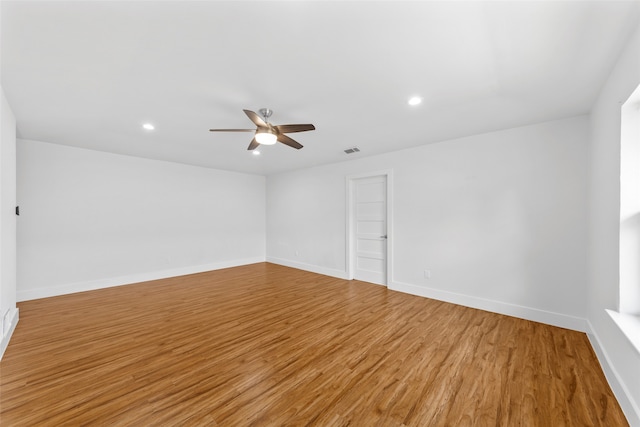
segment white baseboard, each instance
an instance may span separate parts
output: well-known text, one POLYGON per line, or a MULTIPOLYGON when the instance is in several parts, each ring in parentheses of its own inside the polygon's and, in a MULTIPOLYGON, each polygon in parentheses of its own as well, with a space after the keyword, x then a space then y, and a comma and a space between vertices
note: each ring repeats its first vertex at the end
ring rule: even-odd
POLYGON ((297 269, 311 272, 319 274, 338 278, 348 280, 346 271, 313 265, 279 258, 271 257, 267 257, 266 260, 267 262, 297 269))
MULTIPOLYGON (((586 333, 588 327, 586 319, 559 313, 528 307, 446 291, 394 281, 391 281, 387 287, 391 290, 402 292, 483 310, 525 319, 586 333)), ((349 280, 346 271, 334 269, 273 257, 267 257, 267 262, 347 280, 349 280)))
POLYGON ((572 316, 504 302, 487 299, 441 290, 394 281, 389 285, 389 289, 425 297, 491 312, 520 318, 582 332, 586 332, 588 327, 586 319, 572 316))
MULTIPOLYGON (((10 316, 9 315, 10 320, 10 324, 5 334, 4 332, 2 338, 0 342, 0 360, 1 360, 8 345, 12 335, 16 327, 19 320, 19 308, 14 308, 10 316)), ((3 329, 8 326, 3 325, 3 329)), ((0 331, 1 332, 5 331, 0 331)))
POLYGON ((173 277, 239 266, 262 262, 266 262, 263 256, 243 259, 226 261, 201 265, 183 267, 172 269, 115 277, 51 287, 17 291, 17 301, 24 301, 68 294, 130 284, 173 277))
POLYGON ((596 354, 606 378, 628 421, 631 426, 640 426, 640 409, 634 401, 629 398, 630 394, 625 384, 621 380, 620 376, 611 363, 609 356, 591 323, 587 320, 588 328, 587 336, 596 354))

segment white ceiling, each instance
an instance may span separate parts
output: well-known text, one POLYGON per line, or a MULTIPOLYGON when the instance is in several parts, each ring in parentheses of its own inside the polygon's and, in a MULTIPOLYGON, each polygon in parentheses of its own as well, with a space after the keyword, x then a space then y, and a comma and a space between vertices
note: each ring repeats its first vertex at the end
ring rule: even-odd
POLYGON ((16 116, 19 137, 98 150, 249 173, 267 174, 356 158, 449 139, 587 113, 628 36, 638 21, 640 1, 501 1, 497 2, 423 1, 316 1, 255 2, 185 1, 1 1, 1 84, 16 116), (280 144, 261 148, 262 156, 253 156, 246 149, 252 133, 210 133, 209 128, 252 128, 242 109, 257 110, 263 106, 273 109, 272 124, 313 123, 318 130, 290 135, 306 147, 298 151, 280 144), (422 106, 408 107, 407 98, 415 93, 425 98, 422 106), (156 124, 156 132, 143 131, 140 126, 146 121, 156 124), (362 152, 347 156, 342 150, 357 145, 362 152))

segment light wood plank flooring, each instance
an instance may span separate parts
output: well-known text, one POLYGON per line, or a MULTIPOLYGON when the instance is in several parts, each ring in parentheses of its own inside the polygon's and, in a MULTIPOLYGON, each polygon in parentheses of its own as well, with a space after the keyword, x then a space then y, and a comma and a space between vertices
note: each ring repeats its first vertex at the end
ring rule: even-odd
POLYGON ((625 426, 626 422, 584 334, 387 290, 383 287, 356 281, 346 281, 265 263, 20 303, 21 319, 0 366, 0 422, 1 426, 76 425, 121 426, 304 426, 625 426))

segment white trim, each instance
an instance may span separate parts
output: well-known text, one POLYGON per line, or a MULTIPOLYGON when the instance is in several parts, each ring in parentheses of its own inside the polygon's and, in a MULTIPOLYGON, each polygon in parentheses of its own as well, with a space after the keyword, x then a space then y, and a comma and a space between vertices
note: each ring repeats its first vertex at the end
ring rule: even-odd
POLYGON ((295 261, 272 257, 267 257, 265 262, 276 264, 301 270, 306 271, 337 278, 345 280, 352 280, 347 278, 347 273, 342 270, 318 266, 301 262, 295 261))
POLYGON ((354 244, 353 239, 353 211, 352 207, 353 197, 353 181, 358 179, 369 178, 379 176, 385 176, 386 180, 386 223, 387 227, 386 278, 386 286, 393 282, 393 240, 393 223, 393 169, 382 170, 346 176, 346 228, 345 245, 346 251, 345 255, 346 275, 345 280, 354 280, 354 257, 351 252, 354 244))
POLYGON ((266 260, 262 257, 253 257, 251 258, 233 260, 201 265, 183 267, 172 269, 115 277, 82 282, 78 282, 59 286, 17 291, 17 301, 23 301, 62 295, 130 284, 173 277, 227 268, 262 262, 266 260))
POLYGON ((7 333, 2 336, 2 340, 0 342, 0 360, 1 360, 8 345, 10 340, 19 320, 19 309, 14 307, 11 317, 10 325, 7 333))
POLYGON ((452 303, 464 306, 524 319, 582 332, 587 332, 587 323, 586 319, 559 313, 488 299, 420 286, 399 282, 391 282, 389 286, 391 290, 403 292, 415 295, 452 303))
POLYGON ((587 319, 587 325, 588 329, 587 336, 595 353, 607 380, 619 404, 627 419, 630 426, 640 426, 640 409, 634 401, 630 398, 631 394, 623 381, 611 362, 609 356, 591 323, 587 319))
POLYGON ((611 310, 606 309, 606 311, 634 348, 639 355, 640 353, 640 316, 631 315, 611 310))

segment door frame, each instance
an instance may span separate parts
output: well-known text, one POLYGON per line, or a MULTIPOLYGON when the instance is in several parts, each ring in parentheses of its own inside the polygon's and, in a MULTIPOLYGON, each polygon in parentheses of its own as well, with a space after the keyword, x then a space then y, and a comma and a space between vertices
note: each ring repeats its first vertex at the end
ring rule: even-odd
POLYGON ((347 280, 353 280, 355 268, 355 232, 354 187, 355 189, 354 181, 364 178, 370 178, 380 176, 386 176, 386 220, 387 228, 386 251, 386 287, 390 287, 393 281, 393 176, 393 170, 391 169, 377 171, 346 176, 346 270, 347 280))

